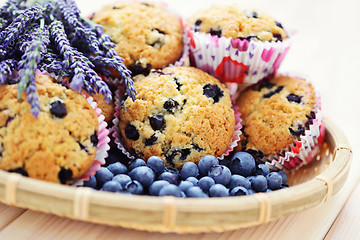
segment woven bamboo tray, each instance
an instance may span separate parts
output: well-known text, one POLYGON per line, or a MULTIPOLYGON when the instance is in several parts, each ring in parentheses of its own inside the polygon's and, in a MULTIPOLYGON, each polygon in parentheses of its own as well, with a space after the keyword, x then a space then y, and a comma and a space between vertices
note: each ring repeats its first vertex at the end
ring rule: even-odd
POLYGON ((250 196, 202 199, 185 199, 170 197, 137 196, 96 191, 89 188, 78 188, 60 185, 27 178, 17 174, 0 171, 0 201, 10 205, 36 210, 85 221, 150 231, 186 233, 211 232, 219 232, 257 225, 314 207, 329 199, 341 189, 348 175, 352 156, 352 151, 343 132, 327 118, 326 123, 327 128, 325 144, 317 159, 311 164, 299 170, 294 174, 289 174, 289 183, 293 187, 268 193, 255 194, 250 196))

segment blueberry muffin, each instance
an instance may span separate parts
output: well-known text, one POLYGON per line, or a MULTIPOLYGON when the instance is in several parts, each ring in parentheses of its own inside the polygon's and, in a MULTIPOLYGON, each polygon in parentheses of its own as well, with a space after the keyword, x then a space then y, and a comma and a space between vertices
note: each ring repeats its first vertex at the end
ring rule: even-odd
POLYGON ((218 37, 225 36, 226 38, 254 40, 267 41, 281 41, 287 38, 287 35, 284 30, 282 24, 266 14, 256 10, 242 10, 235 6, 213 6, 211 8, 197 12, 189 19, 189 26, 196 32, 210 33, 212 35, 217 35, 218 37))
POLYGON ((135 1, 120 1, 106 6, 94 15, 93 20, 94 22, 103 26, 105 33, 109 34, 113 40, 117 45, 115 49, 124 60, 124 64, 131 70, 134 75, 141 74, 146 74, 153 68, 162 68, 178 60, 181 56, 183 48, 183 34, 182 25, 178 17, 168 12, 158 4, 135 1))
POLYGON ((94 100, 98 105, 98 109, 99 107, 102 111, 101 114, 104 115, 105 119, 105 120, 108 124, 112 124, 111 123, 114 118, 115 109, 115 105, 114 100, 112 100, 108 102, 104 99, 104 95, 100 94, 94 94, 92 96, 94 100))
POLYGON ((137 76, 134 80, 137 93, 135 102, 125 96, 122 102, 119 114, 120 121, 119 126, 121 136, 126 148, 135 156, 146 160, 153 155, 159 156, 165 161, 166 165, 180 168, 184 163, 189 161, 197 163, 202 156, 209 155, 219 156, 225 152, 233 136, 235 124, 235 119, 229 94, 217 79, 198 69, 189 67, 169 67, 162 70, 153 71, 146 77, 142 75, 137 76))
POLYGON ((97 133, 98 131, 98 121, 96 113, 83 96, 58 84, 54 83, 51 77, 44 75, 37 75, 36 80, 37 92, 38 92, 41 111, 36 119, 31 112, 30 106, 26 99, 26 95, 24 92, 20 100, 17 97, 17 84, 0 86, 0 169, 12 172, 16 172, 30 177, 53 182, 59 182, 65 184, 71 183, 76 179, 82 176, 91 166, 96 154, 96 148, 98 141, 97 133))
POLYGON ((242 93, 238 99, 236 104, 239 108, 241 115, 243 128, 242 129, 241 142, 236 150, 246 151, 252 154, 259 159, 277 154, 281 154, 281 150, 292 144, 296 140, 307 130, 315 117, 314 107, 316 103, 316 93, 312 85, 304 79, 280 75, 274 78, 262 82, 249 88, 242 93))

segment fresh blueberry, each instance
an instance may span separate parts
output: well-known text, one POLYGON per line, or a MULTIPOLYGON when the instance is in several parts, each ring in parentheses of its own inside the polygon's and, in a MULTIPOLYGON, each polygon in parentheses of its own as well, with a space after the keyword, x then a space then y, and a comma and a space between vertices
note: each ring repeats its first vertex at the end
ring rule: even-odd
POLYGON ((269 167, 264 164, 260 164, 256 166, 255 170, 255 174, 257 175, 261 175, 265 176, 270 173, 269 167))
POLYGON ((191 187, 185 192, 187 197, 201 198, 205 198, 209 196, 208 195, 204 193, 202 189, 200 187, 196 186, 193 186, 191 187))
POLYGON ((140 182, 139 182, 135 180, 132 181, 127 183, 124 189, 125 189, 125 191, 132 194, 136 194, 139 195, 143 193, 143 187, 140 182))
POLYGON ((199 175, 199 171, 198 167, 195 163, 191 162, 188 162, 184 164, 180 172, 181 179, 185 180, 189 177, 197 177, 199 175))
POLYGON ((196 26, 200 26, 202 22, 202 20, 201 19, 197 19, 195 23, 196 26))
POLYGON ((199 162, 198 165, 199 170, 201 175, 206 176, 208 173, 209 169, 216 165, 219 165, 219 161, 215 156, 209 155, 205 155, 207 156, 202 157, 199 162))
POLYGON ((225 197, 229 196, 229 189, 227 189, 224 185, 220 184, 216 184, 212 186, 209 190, 209 196, 212 197, 225 197))
POLYGON ((127 167, 123 164, 119 162, 115 162, 117 163, 110 164, 107 168, 112 172, 114 176, 119 174, 123 174, 127 173, 127 167))
POLYGON ((254 176, 249 176, 245 178, 250 181, 251 184, 252 180, 256 177, 254 176))
POLYGON ((246 188, 239 186, 240 187, 236 187, 231 190, 230 195, 233 196, 238 196, 249 195, 248 190, 246 188))
POLYGON ((248 193, 248 195, 251 195, 256 193, 256 191, 254 191, 254 190, 250 188, 251 189, 247 189, 248 193))
POLYGON ((158 130, 162 129, 165 123, 163 115, 159 114, 155 115, 149 118, 150 124, 153 130, 158 130))
POLYGON ((215 181, 211 177, 205 176, 203 177, 199 180, 198 185, 203 191, 204 193, 208 193, 209 189, 214 185, 215 185, 215 181))
POLYGON ((229 184, 231 177, 231 171, 226 166, 220 165, 215 165, 215 166, 211 168, 208 172, 208 176, 214 179, 215 183, 224 185, 225 187, 228 183, 229 184))
POLYGON ((251 182, 251 185, 252 189, 256 191, 257 192, 265 192, 267 188, 267 181, 266 177, 265 177, 261 175, 257 175, 251 182))
POLYGON ((59 118, 64 118, 67 114, 67 110, 65 104, 60 101, 56 101, 50 104, 50 110, 51 114, 59 118))
POLYGON ((123 189, 129 181, 130 182, 133 180, 126 174, 120 174, 116 175, 113 179, 113 181, 117 181, 122 185, 123 189))
POLYGON ((234 154, 231 160, 230 168, 232 173, 241 175, 245 177, 252 175, 255 169, 255 160, 252 155, 246 152, 238 152, 234 154))
POLYGON ((135 126, 134 126, 130 124, 127 126, 126 126, 125 130, 125 134, 128 139, 134 140, 138 140, 140 135, 139 134, 135 126))
POLYGON ((150 185, 149 190, 149 194, 152 196, 159 196, 159 193, 161 189, 165 186, 169 185, 171 184, 167 181, 163 180, 158 180, 154 182, 150 185))
POLYGON ((288 179, 287 174, 283 171, 282 171, 277 172, 281 175, 282 179, 282 183, 283 185, 287 183, 288 179))
POLYGON ((139 166, 141 167, 134 168, 129 174, 130 177, 134 180, 136 180, 141 183, 144 187, 148 187, 149 186, 154 182, 155 178, 155 174, 153 170, 146 166, 139 166))
POLYGON ((167 185, 161 188, 159 192, 159 196, 169 196, 182 197, 181 191, 179 187, 173 184, 168 184, 170 185, 167 185))
POLYGON ((179 185, 180 190, 184 192, 186 192, 188 188, 193 187, 194 185, 192 182, 188 181, 181 181, 179 185))
POLYGON ((272 190, 276 190, 281 188, 282 186, 282 179, 281 175, 277 172, 271 172, 266 176, 268 187, 272 190))
POLYGON ((95 189, 97 184, 96 178, 93 174, 92 177, 91 175, 87 181, 84 181, 84 182, 83 186, 88 187, 95 189))
POLYGON ((177 178, 180 178, 180 175, 179 170, 173 167, 165 167, 164 170, 164 172, 169 172, 177 176, 177 178))
POLYGON ((158 180, 164 180, 169 182, 169 183, 177 185, 178 181, 178 176, 177 176, 174 174, 170 172, 165 172, 165 171, 159 175, 158 180))
POLYGON ((97 187, 100 188, 107 182, 112 180, 114 176, 112 172, 105 167, 101 167, 101 169, 97 171, 95 175, 97 183, 97 187))
POLYGON ((129 163, 129 167, 128 171, 130 172, 134 169, 141 166, 146 166, 146 162, 144 160, 137 158, 139 159, 136 159, 132 161, 129 163))
POLYGON ((231 179, 229 184, 229 188, 232 189, 236 187, 244 187, 244 188, 248 189, 252 186, 251 185, 250 181, 246 178, 242 176, 235 174, 231 176, 231 179))
POLYGON ((115 192, 119 192, 123 190, 122 186, 121 185, 118 181, 115 181, 111 180, 113 181, 109 181, 105 183, 101 189, 101 190, 106 191, 115 192))
POLYGON ((164 171, 165 166, 164 162, 161 158, 156 156, 151 156, 147 161, 147 166, 154 171, 156 175, 158 175, 164 171))
POLYGON ((182 191, 181 192, 181 198, 186 198, 186 194, 182 191))
POLYGON ((191 182, 194 186, 198 186, 198 179, 194 177, 189 177, 185 180, 191 182))

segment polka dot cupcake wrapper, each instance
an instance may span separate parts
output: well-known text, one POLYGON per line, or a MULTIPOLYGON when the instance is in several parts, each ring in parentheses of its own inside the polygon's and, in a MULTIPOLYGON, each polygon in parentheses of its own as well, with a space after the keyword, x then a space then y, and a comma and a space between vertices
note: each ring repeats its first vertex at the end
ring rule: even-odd
POLYGON ((292 38, 290 37, 282 41, 276 42, 252 41, 214 36, 201 32, 195 32, 187 25, 185 28, 190 46, 190 60, 191 64, 211 74, 226 83, 236 83, 240 90, 247 86, 258 83, 259 81, 275 72, 276 72, 286 55, 291 45, 292 38))
MULTIPOLYGON (((297 169, 304 165, 305 165, 312 161, 319 151, 325 137, 325 125, 323 115, 321 109, 321 97, 317 92, 316 97, 316 102, 314 106, 313 112, 315 113, 315 117, 307 130, 306 129, 304 135, 299 136, 298 139, 293 142, 293 144, 279 152, 282 154, 273 155, 268 158, 264 158, 262 159, 264 163, 274 170, 281 169, 286 168, 284 169, 290 170, 297 169)), ((291 76, 291 74, 281 74, 286 75, 291 76)), ((300 77, 302 78, 309 79, 306 77, 300 77)))
MULTIPOLYGON (((109 144, 110 140, 109 136, 109 131, 107 128, 107 123, 104 121, 105 117, 101 114, 102 110, 98 106, 96 102, 94 102, 93 98, 84 93, 81 94, 85 97, 89 104, 94 110, 97 116, 99 125, 98 132, 98 141, 96 154, 93 162, 91 166, 87 172, 76 181, 73 185, 82 185, 84 180, 88 180, 90 176, 95 175, 96 171, 100 170, 101 165, 105 164, 105 159, 108 155, 107 152, 110 148, 109 144)), ((52 73, 49 73, 45 71, 36 70, 36 74, 48 75, 52 77, 58 81, 63 83, 68 84, 68 81, 63 78, 52 73)))

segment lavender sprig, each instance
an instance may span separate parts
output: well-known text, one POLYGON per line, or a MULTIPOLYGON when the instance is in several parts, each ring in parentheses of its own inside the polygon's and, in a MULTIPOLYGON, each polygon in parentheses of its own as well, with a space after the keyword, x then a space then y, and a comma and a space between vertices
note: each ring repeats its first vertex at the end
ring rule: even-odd
MULTIPOLYGON (((41 16, 42 11, 40 7, 38 6, 34 6, 34 7, 27 9, 21 14, 17 17, 14 20, 8 27, 6 27, 1 36, 6 38, 2 41, 3 48, 5 48, 11 43, 17 40, 20 34, 22 34, 32 21, 33 21, 40 18, 41 16)), ((1 41, 3 39, 0 39, 0 43, 1 41)))
POLYGON ((1 62, 0 63, 0 85, 2 85, 6 83, 7 76, 9 76, 16 67, 17 65, 17 61, 14 59, 8 59, 1 62))
POLYGON ((133 85, 133 81, 131 77, 131 73, 122 63, 121 64, 122 60, 119 56, 114 56, 111 58, 104 57, 100 56, 89 56, 89 59, 99 68, 100 68, 105 74, 107 69, 104 67, 110 67, 116 69, 117 71, 125 82, 127 93, 134 101, 135 99, 136 91, 133 85))
POLYGON ((60 0, 56 2, 57 7, 61 10, 63 17, 64 21, 64 25, 69 28, 70 31, 74 33, 74 38, 73 36, 72 42, 85 41, 87 44, 89 48, 94 54, 98 54, 100 52, 98 42, 96 36, 96 35, 92 30, 87 28, 83 26, 82 22, 79 19, 79 15, 80 11, 77 8, 75 3, 71 0, 60 0))
POLYGON ((42 58, 42 54, 46 51, 46 47, 49 43, 49 34, 47 29, 40 27, 35 30, 32 37, 30 45, 25 42, 24 44, 27 44, 26 50, 19 64, 20 69, 19 74, 21 80, 18 85, 18 98, 20 98, 23 91, 27 92, 27 99, 31 106, 31 110, 33 114, 37 117, 40 111, 39 99, 36 92, 35 73, 42 58))
POLYGON ((93 69, 89 65, 82 55, 72 47, 66 35, 63 24, 60 21, 54 20, 49 27, 52 40, 56 43, 57 48, 64 58, 65 65, 69 67, 74 72, 74 76, 69 86, 78 91, 84 86, 86 76, 87 76, 90 84, 86 86, 87 91, 91 91, 89 92, 92 93, 94 88, 98 93, 102 93, 105 97, 105 99, 109 101, 112 99, 112 95, 108 87, 93 69))

